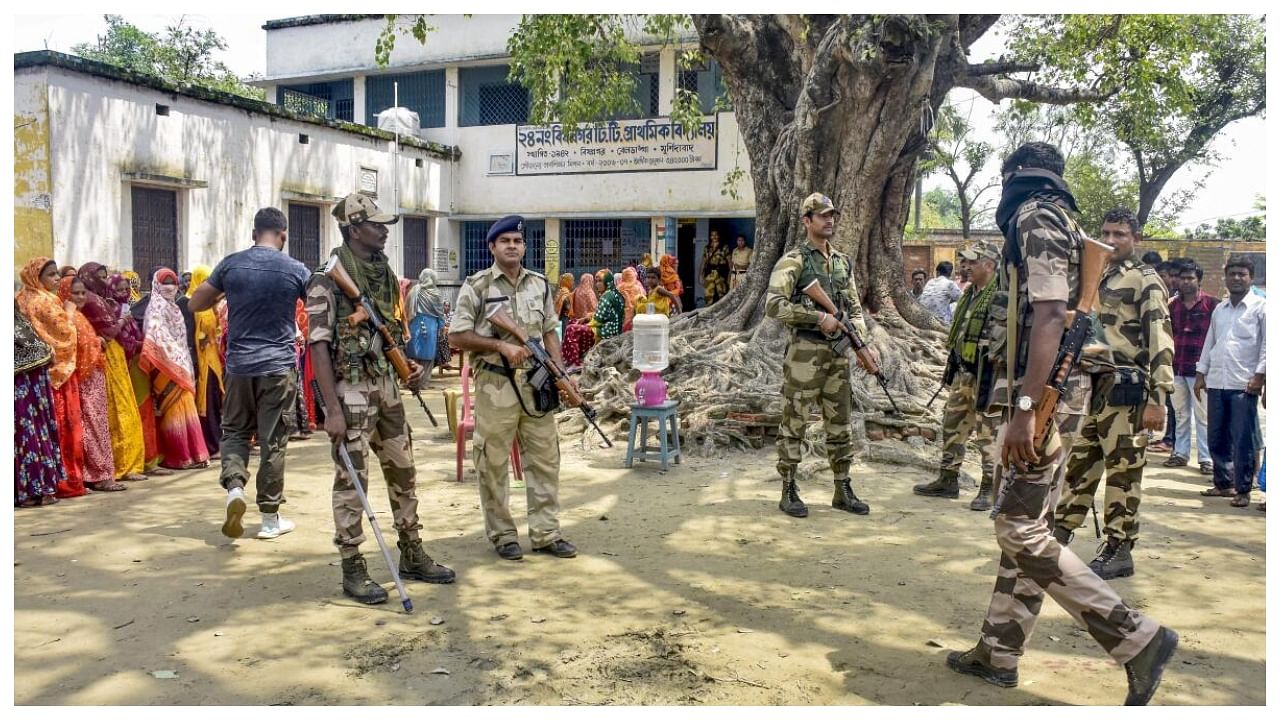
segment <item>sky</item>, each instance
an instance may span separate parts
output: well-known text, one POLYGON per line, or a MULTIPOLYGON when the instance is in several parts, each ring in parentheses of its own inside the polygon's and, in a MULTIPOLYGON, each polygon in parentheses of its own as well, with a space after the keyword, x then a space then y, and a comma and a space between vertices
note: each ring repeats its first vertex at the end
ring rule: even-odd
MULTIPOLYGON (((1230 125, 1214 139, 1214 147, 1223 158, 1178 221, 1178 228, 1188 228, 1224 217, 1243 217, 1254 213, 1253 204, 1256 196, 1265 194, 1265 120, 1251 117, 1230 125)), ((282 8, 274 15, 206 14, 162 15, 123 13, 127 20, 149 32, 157 32, 182 18, 192 27, 213 29, 227 41, 229 48, 218 58, 241 77, 256 73, 265 74, 266 32, 260 28, 266 20, 316 12, 308 6, 282 8)), ((93 41, 106 28, 101 14, 72 15, 14 15, 14 51, 48 49, 69 53, 74 44, 93 41)), ((966 111, 978 138, 994 140, 992 130, 994 105, 970 90, 956 90, 948 97, 949 102, 966 111)), ((1165 191, 1171 193, 1191 186, 1206 174, 1206 167, 1183 168, 1174 176, 1165 191)), ((995 33, 990 33, 973 46, 971 57, 976 62, 999 55, 1002 41, 995 33)), ((950 187, 950 183, 941 174, 925 179, 925 188, 950 187)), ((992 161, 986 175, 995 178, 997 162, 992 161)))

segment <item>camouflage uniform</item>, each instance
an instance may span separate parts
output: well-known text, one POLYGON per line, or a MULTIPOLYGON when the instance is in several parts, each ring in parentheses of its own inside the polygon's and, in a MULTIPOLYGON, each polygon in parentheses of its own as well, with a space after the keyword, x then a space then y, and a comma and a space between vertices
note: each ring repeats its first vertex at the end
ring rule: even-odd
POLYGON ((1097 486, 1106 470, 1105 531, 1107 537, 1131 543, 1137 539, 1139 524, 1137 518, 1146 442, 1140 433, 1142 412, 1147 403, 1162 407, 1173 386, 1173 340, 1166 293, 1156 271, 1131 257, 1110 266, 1103 276, 1099 291, 1101 341, 1107 346, 1117 367, 1137 368, 1144 378, 1143 399, 1131 405, 1112 404, 1109 397, 1115 374, 1095 375, 1094 413, 1087 417, 1071 452, 1066 473, 1068 485, 1055 512, 1055 524, 1070 532, 1080 527, 1092 505, 1097 486))
POLYGON ((976 431, 976 438, 981 454, 981 465, 984 484, 989 482, 993 476, 996 463, 994 441, 996 428, 999 422, 999 415, 989 415, 977 407, 978 380, 976 375, 965 370, 958 370, 949 388, 947 400, 943 410, 941 472, 944 476, 957 477, 961 469, 969 437, 976 431))
MULTIPOLYGON (((329 278, 321 273, 315 273, 308 287, 306 304, 309 326, 308 343, 328 342, 332 354, 337 393, 347 424, 346 447, 364 490, 368 489, 367 452, 371 448, 379 460, 388 488, 395 526, 404 540, 418 540, 419 523, 411 439, 395 372, 381 351, 381 339, 376 341, 366 322, 354 328, 345 319, 355 309, 329 278)), ((364 538, 362 522, 363 506, 334 444, 331 453, 337 469, 331 495, 335 526, 334 542, 344 558, 357 557, 364 538)), ((394 329, 399 324, 389 321, 388 326, 394 329)))
POLYGON ((703 277, 703 287, 706 306, 710 306, 727 293, 728 288, 726 280, 729 264, 729 251, 724 244, 720 243, 713 252, 710 248, 705 261, 706 273, 703 277))
MULTIPOLYGON (((817 401, 821 410, 826 438, 827 458, 839 492, 842 484, 847 484, 852 459, 850 357, 836 352, 818 328, 821 311, 802 290, 816 279, 838 308, 846 313, 857 330, 865 339, 867 330, 851 275, 851 264, 848 257, 831 247, 827 257, 807 242, 783 255, 774 266, 767 291, 766 314, 790 327, 791 335, 783 365, 783 411, 777 439, 778 456, 777 469, 784 481, 784 495, 794 486, 796 470, 802 458, 801 443, 805 434, 810 405, 817 401)), ((807 209, 815 195, 804 202, 807 209)), ((830 200, 817 194, 828 206, 830 200)))
MULTIPOLYGON (((1007 467, 997 495, 999 505, 993 527, 1001 551, 996 582, 977 648, 965 654, 1001 671, 1014 671, 1034 628, 1046 592, 1119 663, 1127 663, 1148 645, 1161 627, 1154 620, 1127 606, 1115 591, 1051 534, 1053 513, 1065 468, 1064 460, 1088 400, 1088 378, 1077 370, 1070 376, 1054 425, 1038 450, 1041 460, 1023 470, 1007 467)), ((1073 307, 1079 292, 1079 275, 1083 236, 1077 224, 1058 206, 1030 199, 1019 207, 1016 218, 1018 247, 1025 261, 1019 268, 1017 337, 1015 383, 1020 391, 1033 315, 1032 301, 1062 301, 1073 307)), ((992 308, 993 358, 996 362, 991 407, 1009 411, 1011 395, 1006 378, 1007 352, 1004 328, 1010 284, 1008 257, 1001 273, 1001 291, 992 308)), ((995 445, 1001 447, 1006 425, 1002 422, 995 445)))
MULTIPOLYGON (((473 462, 479 476, 479 488, 487 538, 498 548, 517 541, 517 530, 508 505, 509 456, 513 442, 518 440, 525 477, 529 534, 533 548, 545 547, 561 539, 558 492, 560 457, 555 411, 537 414, 527 375, 534 366, 529 360, 525 367, 513 368, 514 379, 504 375, 503 357, 497 353, 471 353, 469 360, 473 372, 475 423, 473 441, 473 462), (520 389, 518 398, 511 382, 520 389)), ((496 264, 469 277, 460 290, 450 333, 472 331, 486 337, 497 337, 500 332, 485 319, 485 298, 504 296, 514 299, 506 304, 509 313, 530 338, 540 338, 559 327, 550 286, 545 276, 523 268, 514 287, 496 264)))

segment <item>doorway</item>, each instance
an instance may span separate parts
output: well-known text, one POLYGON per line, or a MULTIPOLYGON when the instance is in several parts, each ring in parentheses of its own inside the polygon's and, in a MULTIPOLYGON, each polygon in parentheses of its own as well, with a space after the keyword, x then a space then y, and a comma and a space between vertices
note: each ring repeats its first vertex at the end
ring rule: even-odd
POLYGON ((678 274, 683 285, 683 292, 681 296, 682 307, 687 310, 695 308, 696 290, 696 244, 697 226, 695 220, 679 220, 677 226, 677 256, 678 274))

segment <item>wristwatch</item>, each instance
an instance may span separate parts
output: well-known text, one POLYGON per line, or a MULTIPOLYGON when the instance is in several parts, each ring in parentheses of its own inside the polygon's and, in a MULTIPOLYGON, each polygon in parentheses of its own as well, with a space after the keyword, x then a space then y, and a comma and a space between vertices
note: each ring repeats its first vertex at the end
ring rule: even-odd
POLYGON ((1016 403, 1017 409, 1023 412, 1028 412, 1032 410, 1034 406, 1032 399, 1028 396, 1022 395, 1017 398, 1016 403))

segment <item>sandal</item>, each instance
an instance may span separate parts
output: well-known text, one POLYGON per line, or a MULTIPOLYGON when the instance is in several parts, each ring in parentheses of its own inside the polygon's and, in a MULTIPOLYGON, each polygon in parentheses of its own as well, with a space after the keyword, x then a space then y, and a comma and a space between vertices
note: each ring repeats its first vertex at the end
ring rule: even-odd
POLYGON ((1200 495, 1206 497, 1226 497, 1233 498, 1237 495, 1233 489, 1222 489, 1215 487, 1202 491, 1201 491, 1200 495))
POLYGON ((1230 506, 1238 508, 1247 508, 1250 502, 1250 498, 1248 493, 1238 493, 1230 502, 1230 506))
POLYGON ((55 494, 45 495, 41 500, 41 505, 52 505, 56 504, 61 501, 55 494))
POLYGON ((128 489, 127 486, 117 482, 111 481, 110 482, 90 483, 86 483, 86 486, 92 490, 98 492, 113 492, 124 491, 128 489))
POLYGON ((174 471, 160 466, 158 466, 147 472, 146 475, 151 476, 170 476, 174 474, 174 471))
POLYGON ((134 482, 143 481, 147 479, 146 475, 138 473, 130 473, 120 479, 126 482, 134 482))
POLYGON ((17 507, 22 508, 30 508, 39 507, 42 503, 40 499, 29 499, 18 503, 17 507))

